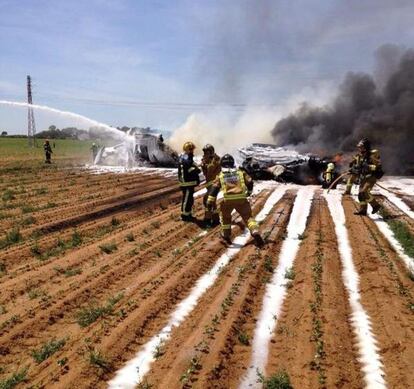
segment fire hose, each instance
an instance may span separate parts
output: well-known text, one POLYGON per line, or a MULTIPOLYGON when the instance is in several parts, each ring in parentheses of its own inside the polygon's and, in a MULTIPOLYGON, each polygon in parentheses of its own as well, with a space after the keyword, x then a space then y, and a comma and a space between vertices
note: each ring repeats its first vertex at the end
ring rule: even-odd
POLYGON ((398 195, 403 195, 403 193, 395 191, 394 191, 383 186, 378 183, 375 184, 382 189, 383 189, 391 193, 398 195))
POLYGON ((278 224, 279 220, 284 214, 285 207, 279 213, 279 215, 270 230, 265 233, 266 236, 265 236, 264 240, 267 244, 268 240, 273 232, 273 231, 278 224))
MULTIPOLYGON (((336 179, 335 179, 329 187, 327 191, 328 194, 331 188, 332 190, 332 188, 340 179, 349 174, 352 174, 348 171, 342 174, 336 179)), ((398 195, 402 195, 400 192, 394 191, 383 186, 376 182, 375 185, 376 185, 382 189, 394 194, 398 195)))
POLYGON ((350 174, 348 171, 342 174, 333 181, 332 183, 328 188, 327 193, 329 193, 330 189, 342 178, 347 175, 350 174))

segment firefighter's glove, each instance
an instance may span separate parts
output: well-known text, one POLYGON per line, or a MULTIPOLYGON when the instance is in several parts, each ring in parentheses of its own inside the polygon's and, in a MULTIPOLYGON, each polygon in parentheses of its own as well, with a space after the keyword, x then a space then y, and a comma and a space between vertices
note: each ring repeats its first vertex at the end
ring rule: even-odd
POLYGON ((369 165, 367 163, 363 163, 361 167, 361 173, 365 175, 369 173, 370 171, 369 165))

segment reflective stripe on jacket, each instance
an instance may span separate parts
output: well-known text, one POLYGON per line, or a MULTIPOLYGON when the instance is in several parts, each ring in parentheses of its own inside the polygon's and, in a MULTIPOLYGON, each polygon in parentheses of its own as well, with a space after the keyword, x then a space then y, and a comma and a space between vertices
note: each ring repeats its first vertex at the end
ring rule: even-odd
POLYGON ((251 191, 253 188, 253 182, 250 176, 246 172, 239 169, 234 168, 223 171, 217 176, 215 180, 210 194, 207 202, 213 202, 221 189, 223 193, 224 200, 234 200, 245 199, 249 196, 251 191))

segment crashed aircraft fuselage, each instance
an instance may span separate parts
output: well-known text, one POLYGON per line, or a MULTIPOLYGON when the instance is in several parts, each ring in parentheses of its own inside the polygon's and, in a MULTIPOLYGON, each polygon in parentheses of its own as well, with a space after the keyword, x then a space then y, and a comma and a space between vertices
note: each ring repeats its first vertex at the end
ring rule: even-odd
POLYGON ((239 153, 243 161, 242 167, 253 179, 260 180, 276 180, 282 182, 290 182, 303 185, 310 184, 320 185, 323 181, 323 174, 328 162, 315 156, 300 154, 294 150, 291 150, 273 145, 267 144, 253 144, 251 146, 239 149, 239 153))
POLYGON ((102 147, 98 152, 94 162, 96 164, 102 165, 127 166, 144 166, 167 167, 176 167, 178 162, 178 154, 168 146, 159 135, 150 133, 135 132, 132 134, 127 134, 128 136, 124 142, 111 147, 102 147))

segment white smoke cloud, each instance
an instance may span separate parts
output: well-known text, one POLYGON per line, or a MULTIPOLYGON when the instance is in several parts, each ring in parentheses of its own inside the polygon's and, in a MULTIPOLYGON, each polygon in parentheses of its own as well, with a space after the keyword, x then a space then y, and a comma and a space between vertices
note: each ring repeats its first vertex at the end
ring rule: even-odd
POLYGON ((196 154, 201 154, 203 146, 208 143, 212 144, 220 156, 226 153, 235 153, 238 148, 254 143, 275 143, 274 139, 271 135, 271 131, 276 123, 287 114, 296 109, 305 101, 318 105, 326 104, 332 98, 336 86, 330 83, 325 83, 316 88, 305 88, 298 94, 292 96, 282 104, 277 106, 263 106, 253 105, 249 106, 242 112, 227 111, 224 106, 218 107, 215 111, 207 112, 196 112, 190 115, 183 124, 174 130, 168 143, 176 150, 181 152, 183 144, 187 141, 193 141, 197 147, 196 154))

